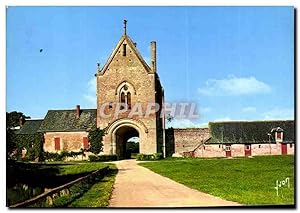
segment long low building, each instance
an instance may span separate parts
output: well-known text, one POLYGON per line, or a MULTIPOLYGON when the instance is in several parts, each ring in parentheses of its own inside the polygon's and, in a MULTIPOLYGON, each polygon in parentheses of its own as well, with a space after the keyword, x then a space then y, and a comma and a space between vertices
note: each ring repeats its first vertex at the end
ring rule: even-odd
POLYGON ((171 144, 173 144, 174 150, 168 149, 175 156, 198 157, 235 157, 246 156, 269 155, 279 155, 294 154, 295 139, 294 124, 293 120, 280 120, 276 121, 241 121, 219 122, 209 122, 209 128, 174 129, 169 129, 167 132, 167 137, 171 144))

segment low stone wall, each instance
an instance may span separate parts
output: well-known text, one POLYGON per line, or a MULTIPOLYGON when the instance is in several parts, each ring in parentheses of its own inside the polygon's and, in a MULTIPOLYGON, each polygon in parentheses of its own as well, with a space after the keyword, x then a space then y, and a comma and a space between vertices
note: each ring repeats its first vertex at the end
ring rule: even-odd
POLYGON ((185 129, 174 129, 174 152, 176 153, 183 154, 183 152, 191 151, 191 150, 195 149, 197 145, 198 145, 209 137, 209 129, 207 128, 189 128, 185 129))

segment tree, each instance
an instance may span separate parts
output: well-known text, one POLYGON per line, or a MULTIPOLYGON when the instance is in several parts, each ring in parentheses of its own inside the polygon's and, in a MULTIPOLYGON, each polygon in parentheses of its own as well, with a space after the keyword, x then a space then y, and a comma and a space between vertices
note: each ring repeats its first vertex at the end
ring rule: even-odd
POLYGON ((7 129, 6 132, 6 143, 7 159, 8 159, 16 157, 14 154, 13 156, 13 152, 17 150, 16 136, 13 130, 9 129, 7 129))
POLYGON ((14 111, 10 112, 6 112, 6 128, 10 128, 19 126, 19 121, 20 117, 23 117, 25 119, 30 119, 30 116, 27 116, 23 113, 21 112, 14 111))
POLYGON ((15 111, 11 111, 13 112, 6 112, 6 145, 7 159, 15 158, 16 157, 15 155, 18 148, 17 137, 15 133, 16 130, 14 130, 11 128, 19 126, 19 123, 20 117, 27 118, 27 119, 31 117, 25 115, 24 113, 15 111))
POLYGON ((104 133, 104 131, 99 128, 95 128, 97 129, 90 130, 88 135, 90 146, 89 151, 90 151, 95 154, 99 154, 102 150, 103 152, 103 145, 102 141, 104 133))

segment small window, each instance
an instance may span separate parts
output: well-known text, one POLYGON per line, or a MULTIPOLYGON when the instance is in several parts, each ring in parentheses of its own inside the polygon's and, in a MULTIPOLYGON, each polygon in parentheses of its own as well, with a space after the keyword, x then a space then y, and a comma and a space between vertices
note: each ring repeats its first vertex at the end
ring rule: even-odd
POLYGON ((221 148, 221 145, 219 145, 219 148, 221 148))
POLYGON ((290 145, 290 148, 294 147, 293 146, 292 142, 290 145))
POLYGON ((261 145, 259 145, 259 148, 261 148, 261 145))
POLYGON ((113 108, 112 107, 112 103, 110 101, 109 105, 109 109, 113 108))
POLYGON ((205 150, 205 146, 203 146, 204 151, 205 150))
POLYGON ((61 138, 57 137, 55 139, 54 137, 55 145, 55 150, 60 150, 60 139, 61 138))
POLYGON ((251 145, 245 145, 245 150, 250 150, 251 149, 251 145))
POLYGON ((127 101, 128 109, 131 109, 131 94, 129 91, 127 94, 127 101))
POLYGON ((226 145, 226 151, 231 151, 231 145, 226 145))
POLYGON ((123 56, 126 56, 126 44, 123 44, 123 56))
POLYGON ((281 139, 281 132, 277 132, 277 139, 281 139))

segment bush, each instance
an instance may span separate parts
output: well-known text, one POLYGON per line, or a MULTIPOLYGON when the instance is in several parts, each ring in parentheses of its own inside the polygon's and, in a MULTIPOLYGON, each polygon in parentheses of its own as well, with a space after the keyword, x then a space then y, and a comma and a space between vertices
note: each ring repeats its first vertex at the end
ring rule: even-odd
POLYGON ((103 144, 102 142, 103 138, 104 132, 105 131, 98 128, 89 131, 88 140, 89 138, 90 147, 89 151, 90 151, 95 154, 97 154, 103 151, 103 144))
POLYGON ((110 161, 114 161, 118 160, 118 156, 116 155, 89 155, 89 161, 92 162, 99 162, 110 161))
POLYGON ((142 154, 138 154, 136 158, 139 161, 148 161, 155 160, 159 160, 163 159, 163 154, 161 153, 148 154, 144 154, 140 153, 142 154))
POLYGON ((75 160, 77 156, 81 156, 79 155, 85 156, 84 152, 87 150, 81 149, 81 150, 77 152, 69 151, 71 152, 65 151, 60 152, 62 153, 52 152, 44 152, 44 156, 43 156, 45 160, 52 161, 64 161, 67 157, 71 157, 75 160))

